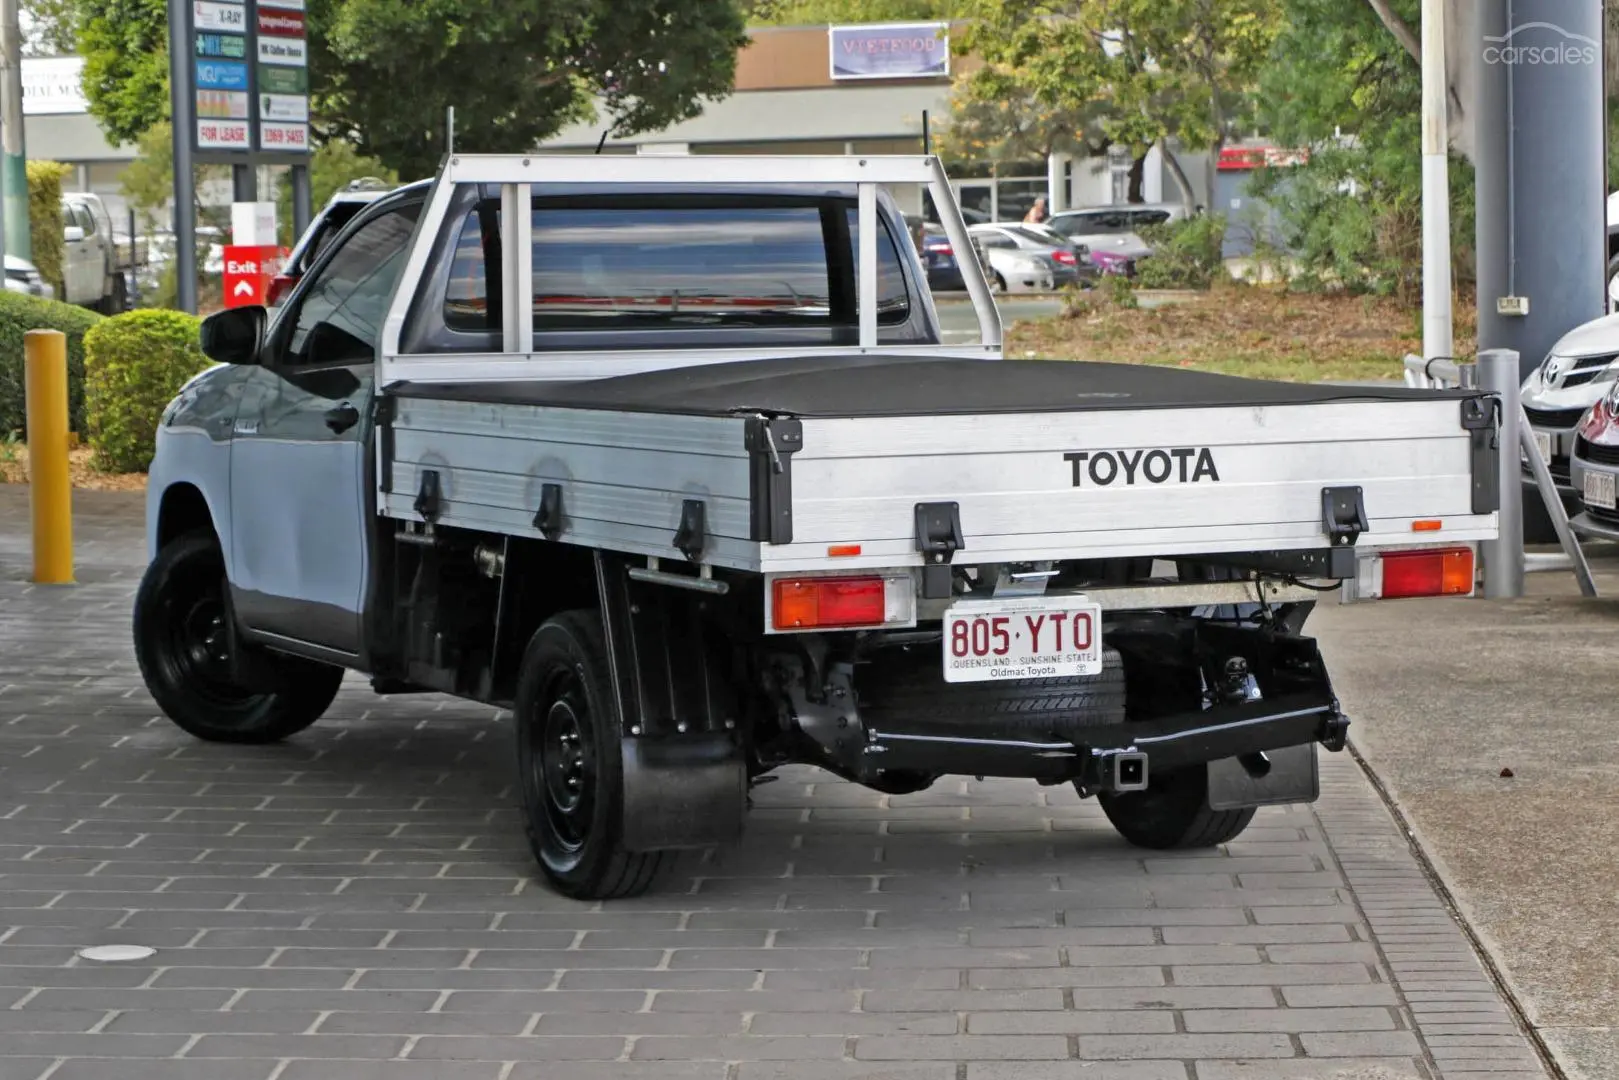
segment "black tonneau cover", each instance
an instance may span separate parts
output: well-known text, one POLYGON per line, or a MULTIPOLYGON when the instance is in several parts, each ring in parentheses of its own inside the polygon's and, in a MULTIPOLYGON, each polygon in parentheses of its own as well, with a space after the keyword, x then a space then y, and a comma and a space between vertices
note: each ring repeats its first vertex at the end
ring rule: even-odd
POLYGON ((1196 407, 1232 407, 1364 401, 1427 400, 1476 396, 1484 391, 1347 386, 1270 381, 1148 365, 1020 359, 870 356, 855 354, 723 362, 592 380, 397 384, 387 392, 400 396, 606 410, 717 416, 763 414, 773 416, 855 418, 1196 407))

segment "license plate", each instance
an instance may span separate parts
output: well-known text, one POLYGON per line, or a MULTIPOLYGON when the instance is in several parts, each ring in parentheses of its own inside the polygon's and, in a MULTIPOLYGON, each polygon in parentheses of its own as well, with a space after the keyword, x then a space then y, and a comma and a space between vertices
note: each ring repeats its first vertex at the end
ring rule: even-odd
POLYGON ((1550 433, 1537 431, 1533 433, 1538 451, 1543 462, 1549 463, 1552 457, 1552 443, 1550 433))
POLYGON ((943 620, 943 672, 946 682, 969 682, 1061 678, 1099 674, 1102 669, 1101 607, 1081 597, 1046 597, 1000 601, 961 601, 947 610, 943 620))
POLYGON ((1583 473, 1583 499, 1588 504, 1610 510, 1616 509, 1616 487, 1614 474, 1588 470, 1583 473))

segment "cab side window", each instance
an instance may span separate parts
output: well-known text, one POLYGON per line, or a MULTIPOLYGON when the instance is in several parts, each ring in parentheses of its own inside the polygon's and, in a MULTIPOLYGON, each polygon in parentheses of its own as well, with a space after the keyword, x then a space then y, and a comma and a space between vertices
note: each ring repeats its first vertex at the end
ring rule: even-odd
POLYGON ((390 296, 401 271, 421 204, 410 204, 388 212, 368 222, 342 242, 300 296, 285 348, 285 364, 364 363, 374 358, 390 296))

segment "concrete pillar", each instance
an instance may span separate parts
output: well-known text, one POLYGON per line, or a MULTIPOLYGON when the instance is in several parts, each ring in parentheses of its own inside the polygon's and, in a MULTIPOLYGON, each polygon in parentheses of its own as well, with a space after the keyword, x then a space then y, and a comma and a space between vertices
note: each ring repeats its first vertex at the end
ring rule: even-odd
POLYGON ((1558 3, 1512 4, 1510 25, 1505 0, 1480 0, 1478 17, 1481 64, 1476 102, 1479 347, 1516 350, 1523 377, 1541 363, 1553 343, 1568 330, 1605 313, 1606 234, 1605 102, 1603 87, 1603 5, 1601 0, 1564 0, 1558 3), (1527 314, 1516 313, 1526 301, 1527 314))

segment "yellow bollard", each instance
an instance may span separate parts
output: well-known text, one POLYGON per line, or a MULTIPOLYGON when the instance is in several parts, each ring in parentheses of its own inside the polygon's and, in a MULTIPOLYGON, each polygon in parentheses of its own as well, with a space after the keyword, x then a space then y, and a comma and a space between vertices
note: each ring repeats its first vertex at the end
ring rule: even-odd
POLYGON ((73 571, 69 458, 68 396, 65 334, 55 330, 31 330, 24 334, 26 416, 35 583, 72 584, 73 571))

